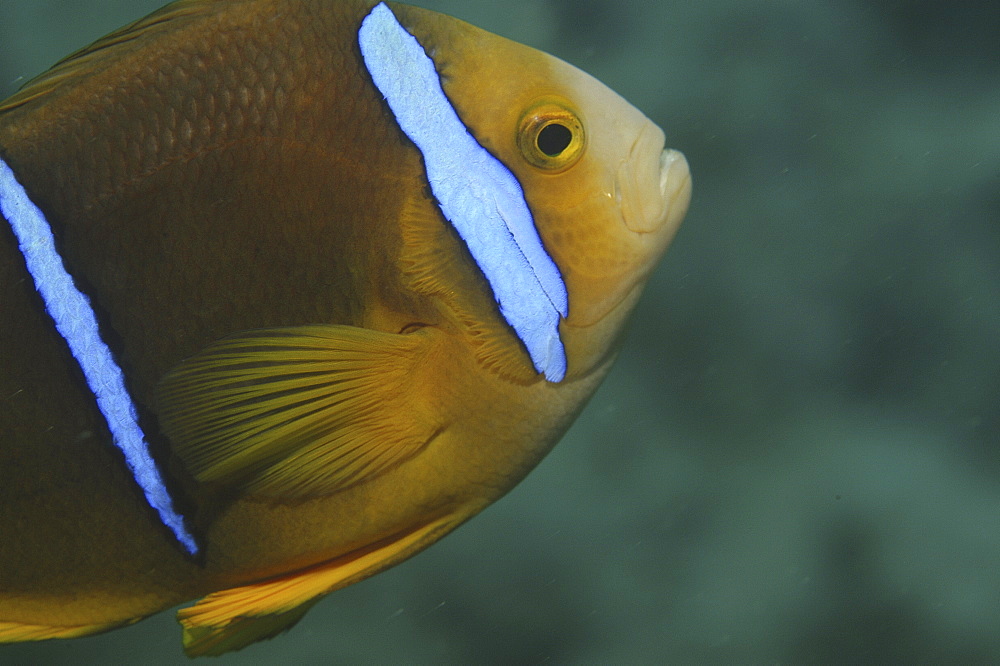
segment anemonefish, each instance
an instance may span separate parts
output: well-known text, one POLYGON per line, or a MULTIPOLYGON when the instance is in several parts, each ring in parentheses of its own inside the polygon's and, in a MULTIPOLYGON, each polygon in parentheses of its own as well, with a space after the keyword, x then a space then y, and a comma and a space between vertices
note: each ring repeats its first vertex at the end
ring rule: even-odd
POLYGON ((126 625, 174 605, 201 598, 178 613, 188 655, 220 654, 290 628, 321 596, 392 566, 427 547, 508 491, 552 448, 609 369, 624 322, 686 212, 691 190, 687 163, 650 120, 596 80, 555 58, 427 10, 361 0, 181 0, 64 59, 0 106, 0 642, 78 637, 126 625))

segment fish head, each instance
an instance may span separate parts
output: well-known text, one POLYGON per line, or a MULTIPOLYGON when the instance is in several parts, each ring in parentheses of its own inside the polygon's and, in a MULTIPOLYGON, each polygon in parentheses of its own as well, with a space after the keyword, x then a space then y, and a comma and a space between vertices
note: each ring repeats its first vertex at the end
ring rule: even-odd
POLYGON ((568 307, 559 321, 559 336, 565 349, 568 379, 583 376, 607 364, 626 321, 652 271, 677 230, 687 210, 692 188, 687 161, 680 152, 665 148, 665 133, 640 111, 595 78, 556 57, 481 30, 458 20, 393 4, 404 25, 415 35, 433 60, 446 95, 474 138, 513 173, 522 189, 543 247, 558 269, 568 296, 568 307))
POLYGON ((522 161, 516 169, 540 235, 562 274, 569 297, 568 316, 561 321, 560 330, 568 362, 568 376, 587 373, 602 365, 614 348, 627 319, 651 273, 674 236, 688 209, 692 182, 684 154, 665 147, 665 134, 656 124, 598 80, 568 64, 550 57, 549 68, 561 89, 558 97, 540 97, 541 102, 527 105, 517 128, 522 161), (561 167, 533 163, 530 155, 545 152, 538 148, 544 139, 546 128, 563 122, 572 123, 574 135, 580 134, 578 152, 561 167))

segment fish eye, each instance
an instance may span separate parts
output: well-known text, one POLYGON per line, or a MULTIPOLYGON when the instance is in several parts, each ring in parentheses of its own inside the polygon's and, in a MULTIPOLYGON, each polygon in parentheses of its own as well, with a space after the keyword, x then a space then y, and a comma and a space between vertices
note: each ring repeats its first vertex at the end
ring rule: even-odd
POLYGON ((536 141, 536 145, 540 151, 550 157, 557 157, 570 146, 573 138, 572 130, 565 125, 559 122, 555 122, 546 125, 539 130, 536 141))
POLYGON ((531 106, 521 117, 518 128, 517 142, 523 156, 529 163, 550 173, 558 173, 573 165, 582 156, 585 145, 585 137, 582 120, 564 101, 545 100, 531 106))

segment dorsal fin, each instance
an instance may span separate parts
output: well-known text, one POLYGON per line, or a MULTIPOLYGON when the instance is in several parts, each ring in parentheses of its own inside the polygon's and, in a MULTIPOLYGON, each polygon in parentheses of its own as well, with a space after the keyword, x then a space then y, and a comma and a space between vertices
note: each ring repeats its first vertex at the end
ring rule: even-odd
POLYGON ((48 70, 29 81, 16 93, 0 103, 0 114, 43 97, 64 85, 91 75, 101 69, 102 63, 111 62, 120 57, 123 51, 140 48, 147 39, 165 32, 168 26, 174 27, 182 19, 204 15, 213 6, 218 4, 217 0, 179 0, 111 33, 63 58, 48 70))

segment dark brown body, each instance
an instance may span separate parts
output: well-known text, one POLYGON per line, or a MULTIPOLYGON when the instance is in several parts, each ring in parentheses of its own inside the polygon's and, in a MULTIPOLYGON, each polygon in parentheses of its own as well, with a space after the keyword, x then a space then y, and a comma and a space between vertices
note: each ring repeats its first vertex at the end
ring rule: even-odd
MULTIPOLYGON (((84 281, 146 418, 153 419, 156 383, 168 369, 214 340, 240 330, 321 322, 371 326, 372 303, 384 303, 403 320, 428 320, 419 303, 403 297, 397 268, 385 263, 400 252, 399 191, 412 189, 421 172, 419 156, 392 122, 357 57, 355 31, 368 3, 280 3, 293 9, 272 21, 267 2, 217 3, 215 20, 174 18, 164 34, 134 40, 137 48, 111 62, 78 69, 76 82, 0 112, 0 152, 53 225, 68 269, 84 281)), ((202 593, 203 566, 185 557, 144 501, 109 436, 80 373, 31 284, 12 233, 0 233, 0 401, 0 535, 0 596, 83 585, 104 591, 135 586, 137 572, 149 572, 148 583, 176 601, 202 593)))
MULTIPOLYGON (((377 98, 352 66, 350 21, 304 8, 265 29, 247 8, 231 3, 224 33, 205 21, 174 20, 160 47, 146 47, 116 62, 79 73, 84 80, 0 113, 0 151, 54 226, 69 270, 82 277, 128 373, 129 387, 150 416, 157 381, 170 367, 215 339, 241 329, 320 322, 361 323, 368 290, 392 289, 379 254, 365 253, 361 234, 378 234, 386 244, 398 243, 397 206, 369 184, 399 177, 393 166, 407 160, 394 127, 383 121, 377 98), (357 131, 344 131, 343 113, 361 108, 372 118, 357 131), (331 53, 340 56, 336 62, 315 62, 331 53), (241 57, 211 62, 235 50, 241 57)), ((188 560, 156 521, 114 447, 82 377, 33 289, 10 231, 0 234, 0 298, 4 313, 0 327, 0 429, 6 441, 0 450, 0 532, 3 537, 0 595, 75 584, 101 589, 135 585, 135 571, 155 571, 150 581, 177 599, 193 596, 201 566, 188 560)), ((360 6, 339 4, 344 11, 361 12, 360 6)))

